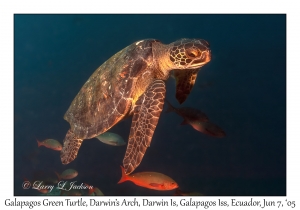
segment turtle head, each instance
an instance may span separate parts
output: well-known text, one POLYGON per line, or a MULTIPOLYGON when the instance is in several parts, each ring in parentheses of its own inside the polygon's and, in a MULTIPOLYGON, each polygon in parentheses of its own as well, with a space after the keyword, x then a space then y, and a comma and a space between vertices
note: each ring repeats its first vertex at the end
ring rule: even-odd
POLYGON ((179 40, 174 42, 170 44, 170 49, 169 53, 170 59, 176 69, 197 69, 201 67, 207 63, 211 60, 211 51, 208 42, 202 39, 181 39, 179 40))

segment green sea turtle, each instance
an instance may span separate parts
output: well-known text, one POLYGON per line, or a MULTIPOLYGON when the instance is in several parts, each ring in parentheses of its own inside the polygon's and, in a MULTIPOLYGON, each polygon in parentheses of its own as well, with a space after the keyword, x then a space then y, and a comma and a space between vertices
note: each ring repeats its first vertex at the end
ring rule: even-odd
POLYGON ((181 39, 167 45, 163 44, 158 40, 154 39, 146 39, 134 43, 128 46, 114 55, 100 66, 96 70, 90 77, 72 102, 69 108, 63 118, 70 123, 70 128, 66 134, 61 152, 61 160, 63 164, 68 164, 76 158, 79 149, 84 139, 91 139, 105 132, 124 118, 128 116, 133 116, 126 153, 123 162, 126 174, 130 174, 141 162, 146 150, 149 146, 163 107, 166 89, 165 80, 169 79, 170 71, 174 69, 174 75, 176 79, 176 97, 179 103, 183 103, 192 89, 198 72, 201 67, 210 61, 211 57, 211 53, 208 42, 202 39, 181 39))

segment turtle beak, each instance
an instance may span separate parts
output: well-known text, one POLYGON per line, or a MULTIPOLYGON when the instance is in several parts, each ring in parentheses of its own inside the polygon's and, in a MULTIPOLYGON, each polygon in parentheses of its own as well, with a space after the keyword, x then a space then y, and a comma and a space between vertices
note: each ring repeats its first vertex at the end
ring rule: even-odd
POLYGON ((197 68, 201 67, 206 64, 211 60, 211 52, 208 48, 207 50, 201 52, 201 56, 197 59, 196 59, 190 63, 190 66, 193 68, 197 68))
POLYGON ((208 63, 211 59, 211 51, 212 50, 208 49, 207 50, 202 52, 201 54, 201 58, 200 59, 204 60, 204 63, 208 63))

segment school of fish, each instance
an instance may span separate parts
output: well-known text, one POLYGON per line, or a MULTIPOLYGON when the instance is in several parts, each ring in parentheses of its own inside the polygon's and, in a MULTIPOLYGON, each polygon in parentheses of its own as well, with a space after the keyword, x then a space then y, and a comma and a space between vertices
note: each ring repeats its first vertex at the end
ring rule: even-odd
MULTIPOLYGON (((137 186, 153 190, 163 191, 174 190, 176 192, 172 195, 184 195, 188 196, 195 195, 204 195, 197 192, 186 192, 181 190, 175 180, 167 175, 157 172, 153 172, 145 171, 127 175, 125 172, 123 167, 121 165, 121 177, 118 184, 128 181, 131 182, 137 186)), ((197 131, 213 137, 221 138, 226 136, 225 132, 221 128, 210 121, 206 114, 198 109, 187 107, 175 107, 167 100, 168 108, 166 112, 173 112, 184 118, 180 125, 189 125, 197 131)), ((64 196, 87 195, 104 196, 103 192, 98 188, 86 183, 84 183, 86 190, 72 190, 68 191, 62 190, 58 194, 64 196)), ((106 132, 94 138, 96 138, 103 143, 112 146, 123 146, 127 144, 120 135, 110 132, 106 132)), ((74 169, 67 169, 60 173, 55 170, 56 178, 50 178, 48 177, 43 179, 44 183, 56 184, 63 180, 71 180, 78 176, 78 172, 74 169)), ((36 139, 38 148, 43 147, 56 151, 60 151, 62 148, 62 144, 58 140, 52 139, 46 139, 42 141, 36 139)), ((37 192, 44 195, 50 195, 49 189, 37 189, 37 192)), ((24 176, 24 181, 31 182, 26 178, 24 176)))

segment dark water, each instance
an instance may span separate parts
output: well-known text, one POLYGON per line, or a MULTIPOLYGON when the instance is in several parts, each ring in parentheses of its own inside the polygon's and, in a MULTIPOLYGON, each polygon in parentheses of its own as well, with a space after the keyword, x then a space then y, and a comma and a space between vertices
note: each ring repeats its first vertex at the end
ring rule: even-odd
MULTIPOLYGON (((197 131, 188 125, 180 125, 182 118, 174 113, 165 113, 165 106, 151 143, 140 166, 134 171, 157 171, 172 177, 184 191, 196 191, 206 195, 253 195, 286 195, 286 15, 281 15, 14 15, 14 181, 14 195, 40 194, 33 190, 23 190, 21 185, 24 177, 32 180, 40 176, 54 176, 54 171, 60 172, 68 168, 75 168, 80 174, 75 178, 78 183, 85 182, 101 189, 105 195, 172 195, 174 191, 161 192, 145 189, 128 182, 117 184, 121 176, 120 168, 126 147, 115 147, 104 144, 95 139, 84 141, 76 159, 68 165, 61 165, 59 152, 40 147, 38 150, 35 138, 41 139, 52 138, 62 141, 69 127, 63 116, 75 96, 94 70, 110 57, 123 48, 136 41, 148 38, 155 38, 167 44, 181 38, 201 38, 210 42, 212 53, 212 59, 199 73, 195 86, 183 106, 188 106, 202 110, 215 123, 225 130, 227 137, 221 139, 208 136, 197 131)), ((127 141, 131 121, 128 119, 114 126, 110 131, 117 133, 127 141)), ((171 78, 167 82, 167 99, 178 107, 175 97, 175 81, 171 78)))

